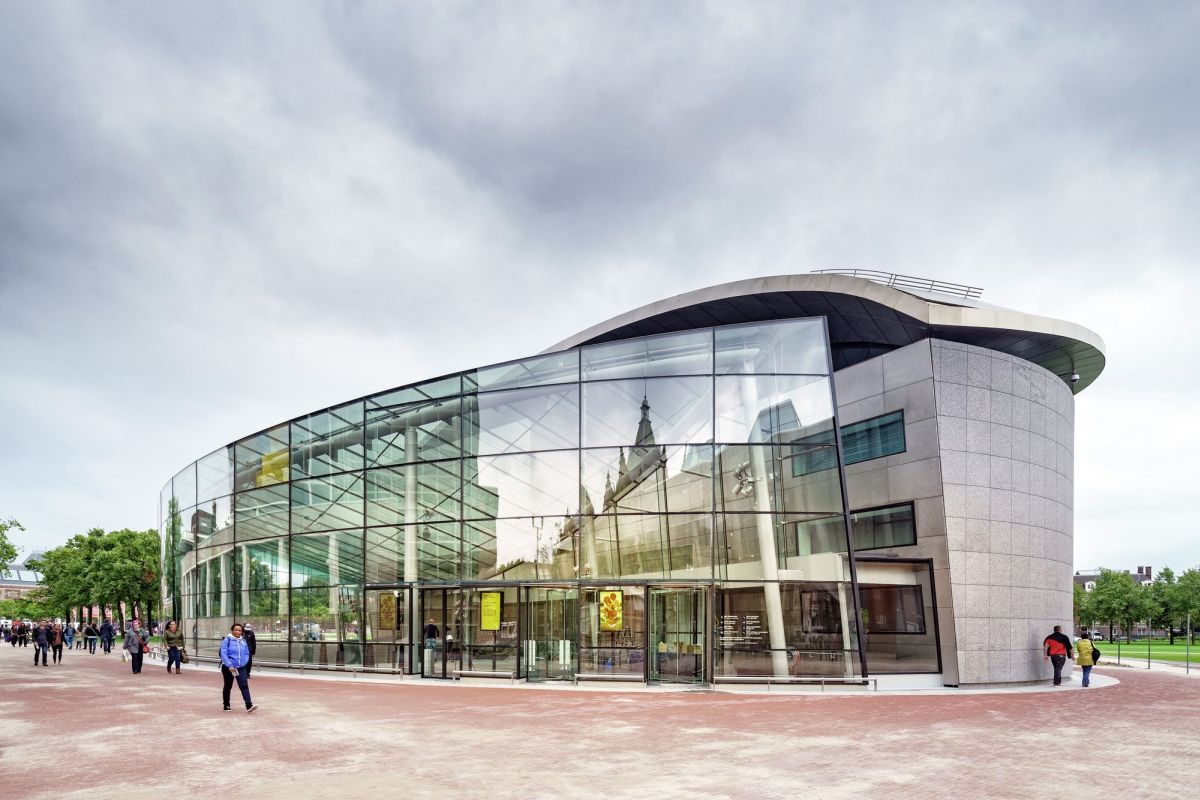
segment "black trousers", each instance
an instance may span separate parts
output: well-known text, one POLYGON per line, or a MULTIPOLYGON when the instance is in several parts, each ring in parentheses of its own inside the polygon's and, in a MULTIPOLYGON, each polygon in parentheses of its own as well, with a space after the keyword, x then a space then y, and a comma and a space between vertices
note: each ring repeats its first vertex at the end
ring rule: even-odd
POLYGON ((43 666, 47 665, 47 655, 48 647, 43 647, 35 643, 34 648, 35 648, 34 655, 34 665, 38 664, 39 653, 41 658, 41 662, 43 666))
POLYGON ((228 667, 222 665, 221 670, 223 681, 223 706, 229 709, 232 685, 236 680, 246 708, 250 709, 252 702, 248 687, 248 668, 244 666, 235 671, 231 671, 228 667))
POLYGON ((1053 684, 1056 685, 1060 685, 1062 673, 1066 660, 1066 655, 1052 655, 1050 658, 1054 669, 1053 684))
POLYGON ((142 668, 143 657, 144 655, 140 648, 130 652, 132 671, 133 674, 139 674, 142 668))
POLYGON ((53 652, 53 661, 57 663, 61 662, 63 653, 63 644, 55 644, 50 646, 53 652))

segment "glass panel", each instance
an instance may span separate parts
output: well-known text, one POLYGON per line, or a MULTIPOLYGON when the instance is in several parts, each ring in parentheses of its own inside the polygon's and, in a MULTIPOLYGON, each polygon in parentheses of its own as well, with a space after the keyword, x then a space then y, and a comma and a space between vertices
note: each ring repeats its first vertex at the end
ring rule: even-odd
POLYGON ((706 330, 663 335, 590 346, 582 349, 582 380, 634 378, 677 375, 699 375, 712 373, 712 330, 706 330))
POLYGON ((288 477, 288 426, 285 424, 248 438, 238 443, 235 448, 235 485, 237 490, 243 490, 266 486, 286 481, 288 477))
POLYGON ((860 674, 856 634, 850 583, 837 582, 786 582, 719 589, 717 593, 717 634, 716 675, 721 676, 811 676, 854 677, 860 674))
POLYGON ((415 538, 418 554, 418 578, 422 580, 455 580, 460 577, 459 566, 462 555, 461 528, 460 523, 444 524, 429 523, 411 526, 416 532, 415 538))
POLYGON ((234 447, 228 446, 215 451, 197 461, 198 501, 203 504, 212 498, 231 494, 234 489, 234 447))
POLYGON ((364 664, 367 668, 398 671, 406 671, 408 662, 410 616, 407 602, 408 594, 407 590, 370 590, 365 593, 366 640, 372 643, 366 649, 364 664))
POLYGON ((844 519, 840 514, 820 516, 814 515, 785 517, 772 514, 719 514, 719 533, 717 548, 722 577, 733 580, 772 577, 776 570, 793 570, 804 577, 825 580, 849 580, 844 519))
POLYGON ((430 400, 455 396, 461 394, 461 381, 458 374, 413 386, 392 390, 366 399, 367 410, 419 403, 430 400))
POLYGON ((580 645, 579 652, 579 673, 643 676, 645 669, 645 598, 642 588, 620 587, 589 588, 581 589, 581 600, 579 612, 580 645))
POLYGON ((460 453, 461 403, 460 398, 449 398, 367 411, 366 438, 368 466, 380 466, 458 457, 460 453))
POLYGON ((293 536, 291 544, 291 581, 293 586, 306 587, 310 586, 361 583, 363 578, 363 540, 361 531, 352 531, 315 535, 293 536))
POLYGON ((517 632, 518 590, 515 586, 502 589, 462 590, 460 610, 457 615, 456 638, 461 651, 461 670, 515 674, 517 667, 517 632), (499 616, 485 618, 481 608, 484 593, 499 595, 499 616))
POLYGON ((205 546, 210 546, 232 543, 234 534, 233 528, 232 497, 222 496, 210 500, 201 506, 186 511, 183 519, 185 527, 184 537, 205 546))
POLYGON ((697 588, 675 589, 662 589, 650 588, 650 680, 671 683, 701 683, 704 679, 706 614, 704 590, 697 588))
POLYGON ((718 479, 716 505, 720 512, 776 512, 789 515, 823 512, 842 512, 841 479, 836 467, 794 477, 788 461, 792 458, 792 448, 767 445, 731 445, 718 449, 718 479))
POLYGON ((841 435, 845 461, 848 465, 905 451, 905 441, 903 411, 897 411, 879 417, 844 426, 841 430, 841 435))
POLYGON ((937 638, 935 630, 931 570, 929 564, 857 562, 862 625, 868 670, 872 673, 934 673, 939 672, 937 638))
POLYGON ((557 383, 572 383, 578 380, 579 353, 575 350, 561 352, 484 368, 466 376, 468 381, 472 382, 478 390, 493 390, 543 385, 557 383))
POLYGON ((511 452, 524 452, 579 447, 579 386, 572 385, 565 387, 541 387, 482 394, 466 398, 467 408, 465 439, 467 452, 474 454, 493 454, 511 452))
POLYGON ((271 538, 288 533, 289 506, 287 486, 274 486, 246 492, 236 495, 236 508, 235 513, 238 541, 261 538, 271 538))
POLYGON ((716 352, 716 373, 803 374, 828 374, 828 359, 823 321, 820 317, 778 322, 717 328, 715 332, 716 352))
POLYGON ((172 492, 174 496, 178 500, 179 506, 184 508, 196 505, 196 464, 191 464, 172 478, 172 492))
POLYGON ((908 503, 900 505, 851 513, 855 551, 912 545, 916 544, 916 537, 913 504, 908 503))
MULTIPOLYGON (((242 589, 251 593, 262 592, 270 594, 270 590, 285 588, 289 585, 288 560, 288 540, 287 537, 273 540, 260 540, 237 547, 242 566, 242 573, 245 577, 242 589)), ((255 607, 251 602, 250 607, 255 607)))
POLYGON ((595 578, 654 579, 675 578, 708 580, 712 578, 712 514, 672 514, 668 515, 632 515, 585 517, 581 519, 580 544, 581 572, 584 579, 595 578))
POLYGON ((350 586, 333 586, 312 588, 293 589, 291 593, 292 623, 290 634, 293 643, 291 650, 293 662, 335 667, 349 667, 360 666, 362 662, 362 650, 360 637, 362 616, 362 595, 358 588, 350 586))
POLYGON ((717 441, 736 443, 754 442, 758 443, 792 441, 804 437, 810 437, 832 430, 834 415, 829 378, 802 376, 739 376, 716 378, 717 441))
POLYGON ((590 450, 583 451, 583 494, 581 501, 584 514, 597 513, 657 513, 710 511, 712 507, 712 445, 664 446, 590 450))
POLYGON ((361 402, 356 402, 293 422, 290 431, 292 454, 291 473, 293 479, 361 469, 363 465, 363 406, 361 402))
POLYGON ((462 485, 459 474, 460 461, 445 461, 369 470, 367 474, 367 525, 400 524, 431 520, 458 520, 461 516, 462 485), (413 482, 411 498, 409 483, 410 478, 413 482))
POLYGON ((611 381, 583 384, 583 440, 586 447, 611 446, 628 446, 648 447, 657 444, 702 444, 712 441, 712 386, 710 378, 659 378, 627 381, 611 381))
POLYGON ((578 649, 579 595, 576 589, 545 588, 528 588, 526 592, 527 639, 523 644, 524 671, 529 681, 570 680, 578 670, 578 649))
POLYGON ((578 450, 472 458, 464 461, 464 488, 466 496, 465 519, 475 518, 569 516, 578 504, 579 482, 578 450))
POLYGON ((573 579, 575 575, 573 541, 575 517, 535 517, 529 518, 483 520, 464 523, 465 538, 464 575, 469 580, 501 580, 520 581, 573 579))
POLYGON ((294 533, 362 527, 363 523, 363 486, 362 473, 354 474, 344 474, 293 482, 291 489, 292 510, 291 527, 294 533))
POLYGON ((365 582, 369 584, 395 583, 405 581, 404 562, 405 544, 404 527, 380 527, 366 529, 365 574, 365 582))

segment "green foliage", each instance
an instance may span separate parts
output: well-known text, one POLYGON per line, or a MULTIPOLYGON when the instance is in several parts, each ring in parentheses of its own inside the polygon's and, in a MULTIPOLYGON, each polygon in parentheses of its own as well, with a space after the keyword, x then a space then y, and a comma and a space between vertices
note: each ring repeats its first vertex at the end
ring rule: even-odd
POLYGON ((127 529, 109 532, 97 528, 73 537, 65 544, 45 553, 32 567, 42 572, 45 603, 55 616, 68 616, 70 609, 95 604, 117 607, 122 600, 129 606, 143 607, 147 618, 152 617, 159 592, 159 537, 156 531, 135 531, 127 529))
POLYGON ((38 589, 21 598, 16 598, 0 601, 0 616, 12 619, 28 619, 37 620, 55 616, 50 607, 45 603, 43 590, 38 589))
POLYGON ((1108 625, 1110 630, 1115 626, 1120 625, 1128 631, 1136 621, 1148 619, 1149 603, 1143 589, 1128 573, 1104 569, 1096 581, 1095 587, 1090 594, 1092 607, 1096 619, 1108 625))
POLYGON ((18 530, 25 531, 24 527, 15 519, 10 518, 6 520, 0 519, 0 571, 7 570, 9 566, 16 558, 18 554, 18 550, 8 537, 8 530, 18 530))

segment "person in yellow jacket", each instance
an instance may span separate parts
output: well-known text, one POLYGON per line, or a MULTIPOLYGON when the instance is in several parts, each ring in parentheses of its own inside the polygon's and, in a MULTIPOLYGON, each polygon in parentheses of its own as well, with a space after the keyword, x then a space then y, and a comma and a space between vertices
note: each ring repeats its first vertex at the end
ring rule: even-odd
POLYGON ((1082 668, 1082 687, 1088 687, 1090 683, 1090 674, 1095 662, 1095 648, 1090 639, 1090 632, 1084 631, 1081 638, 1075 645, 1077 653, 1075 663, 1082 668))

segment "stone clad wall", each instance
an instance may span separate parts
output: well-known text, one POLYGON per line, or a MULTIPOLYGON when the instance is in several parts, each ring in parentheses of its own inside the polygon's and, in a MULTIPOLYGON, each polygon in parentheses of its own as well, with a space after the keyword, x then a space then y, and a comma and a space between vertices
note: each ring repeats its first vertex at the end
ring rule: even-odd
POLYGON ((1073 503, 1073 445, 1074 399, 1069 387, 1061 378, 1016 357, 973 346, 931 339, 937 423, 945 509, 946 538, 960 684, 1036 681, 1048 676, 1039 646, 1056 623, 1069 630, 1072 619, 1073 503))

